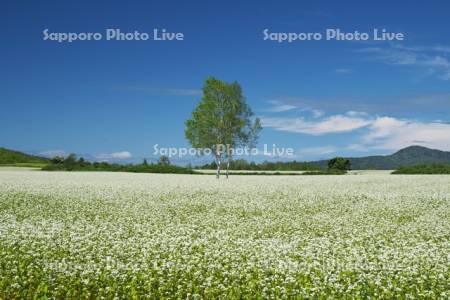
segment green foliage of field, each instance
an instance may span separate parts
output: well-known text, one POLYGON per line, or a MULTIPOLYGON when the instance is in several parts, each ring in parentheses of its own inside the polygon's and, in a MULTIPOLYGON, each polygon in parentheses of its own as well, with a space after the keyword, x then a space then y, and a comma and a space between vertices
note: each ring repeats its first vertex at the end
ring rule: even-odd
POLYGON ((391 173, 394 174, 450 174, 450 164, 431 164, 429 165, 419 165, 408 167, 403 167, 396 170, 391 173))

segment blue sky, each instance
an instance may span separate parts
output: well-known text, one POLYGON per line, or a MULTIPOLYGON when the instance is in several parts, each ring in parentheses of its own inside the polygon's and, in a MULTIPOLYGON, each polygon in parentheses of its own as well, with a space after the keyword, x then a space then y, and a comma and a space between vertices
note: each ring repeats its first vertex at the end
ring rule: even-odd
MULTIPOLYGON (((11 1, 3 4, 0 20, 1 41, 0 52, 0 146, 45 155, 74 152, 95 159, 134 161, 155 157, 153 147, 156 143, 161 147, 183 147, 189 145, 184 137, 184 123, 200 99, 202 83, 209 76, 241 83, 247 100, 264 125, 259 143, 294 148, 295 157, 255 157, 256 160, 271 159, 314 160, 340 155, 360 156, 390 153, 408 145, 416 144, 450 151, 450 22, 448 1, 407 1, 379 1, 375 3, 324 1, 309 2, 291 1, 229 1, 222 3, 211 1, 107 1, 95 3, 91 1, 11 1), (272 32, 323 32, 329 28, 338 28, 346 32, 371 32, 376 28, 405 34, 405 41, 301 41, 286 43, 264 40, 262 31, 267 28, 272 32), (43 40, 43 30, 48 28, 50 32, 103 32, 107 28, 119 28, 122 32, 138 31, 151 33, 155 28, 184 33, 184 41, 75 41, 71 43, 43 40)), ((192 159, 187 157, 178 161, 183 163, 192 159)))

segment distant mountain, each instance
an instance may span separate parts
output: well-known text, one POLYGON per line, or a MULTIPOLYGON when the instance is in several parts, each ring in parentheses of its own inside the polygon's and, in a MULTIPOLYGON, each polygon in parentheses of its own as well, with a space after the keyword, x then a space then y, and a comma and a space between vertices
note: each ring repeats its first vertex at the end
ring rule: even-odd
POLYGON ((27 154, 20 152, 3 148, 0 147, 0 165, 4 165, 25 164, 45 164, 49 161, 47 160, 49 159, 41 157, 27 154))
MULTIPOLYGON (((432 149, 420 146, 409 146, 394 153, 394 154, 383 156, 372 156, 353 158, 349 158, 352 164, 352 169, 362 170, 367 169, 382 169, 387 170, 423 164, 450 164, 450 152, 432 149)), ((310 162, 321 167, 326 167, 327 163, 326 159, 321 161, 310 162)))

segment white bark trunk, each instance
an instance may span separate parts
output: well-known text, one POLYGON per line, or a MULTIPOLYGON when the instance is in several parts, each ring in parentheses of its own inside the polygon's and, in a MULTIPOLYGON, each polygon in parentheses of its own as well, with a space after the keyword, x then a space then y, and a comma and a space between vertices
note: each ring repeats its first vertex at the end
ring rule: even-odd
POLYGON ((219 155, 218 155, 216 155, 216 162, 217 166, 216 177, 218 180, 220 176, 221 160, 219 155))
POLYGON ((228 157, 227 161, 226 172, 226 179, 228 179, 229 173, 230 160, 228 157))

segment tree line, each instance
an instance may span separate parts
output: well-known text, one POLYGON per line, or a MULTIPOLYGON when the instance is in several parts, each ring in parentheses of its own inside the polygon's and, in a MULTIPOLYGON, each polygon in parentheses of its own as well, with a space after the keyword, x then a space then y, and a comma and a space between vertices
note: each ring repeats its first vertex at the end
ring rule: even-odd
MULTIPOLYGON (((294 161, 284 162, 272 162, 266 161, 259 163, 252 161, 248 161, 244 159, 237 159, 235 160, 231 160, 229 164, 229 170, 240 170, 263 171, 318 171, 323 169, 319 166, 305 162, 294 161)), ((198 166, 199 169, 216 169, 217 165, 215 161, 212 161, 211 163, 198 166)))
POLYGON ((160 157, 158 163, 148 163, 145 158, 141 164, 126 164, 110 163, 105 161, 99 162, 91 162, 86 160, 82 157, 77 158, 76 154, 70 154, 65 158, 61 156, 57 156, 51 159, 48 165, 44 166, 41 170, 52 171, 103 171, 124 172, 147 173, 164 173, 187 174, 193 174, 196 172, 191 168, 172 165, 167 157, 164 156, 160 157))

